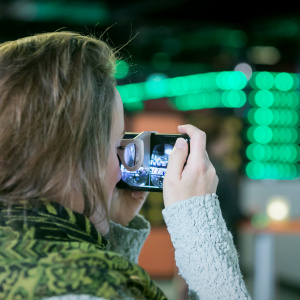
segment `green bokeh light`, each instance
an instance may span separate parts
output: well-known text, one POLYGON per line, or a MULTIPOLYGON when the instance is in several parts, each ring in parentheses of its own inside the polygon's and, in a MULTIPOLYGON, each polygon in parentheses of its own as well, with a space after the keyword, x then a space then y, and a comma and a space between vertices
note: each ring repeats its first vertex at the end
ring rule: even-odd
POLYGON ((285 163, 271 162, 269 163, 265 162, 251 161, 246 167, 246 173, 249 178, 257 180, 271 179, 290 180, 295 178, 299 173, 299 166, 291 163, 285 163))
POLYGON ((299 75, 284 72, 278 73, 274 73, 263 71, 265 72, 254 72, 250 80, 250 85, 255 89, 268 90, 272 89, 276 89, 282 91, 288 91, 295 90, 299 88, 299 75))
MULTIPOLYGON (((300 140, 299 130, 298 128, 290 127, 270 127, 264 126, 270 129, 272 133, 272 137, 269 142, 273 144, 273 143, 278 144, 296 144, 300 142, 299 140, 300 140)), ((248 140, 252 143, 254 143, 258 142, 256 138, 256 134, 254 137, 254 133, 258 126, 253 126, 249 127, 247 131, 247 136, 248 140)), ((267 143, 263 143, 261 144, 265 144, 267 143)))
POLYGON ((162 74, 154 74, 150 76, 149 76, 144 85, 145 90, 144 91, 145 95, 144 95, 146 99, 156 99, 164 97, 167 93, 168 89, 168 84, 167 86, 168 81, 166 80, 166 76, 162 74))
POLYGON ((217 86, 221 89, 226 90, 235 89, 239 90, 244 88, 245 87, 247 83, 247 79, 245 74, 239 71, 234 71, 236 72, 220 72, 217 76, 216 80, 217 86))
POLYGON ((293 85, 292 90, 296 90, 299 89, 299 85, 300 83, 299 78, 299 74, 297 74, 291 73, 291 75, 293 78, 293 85))
POLYGON ((236 108, 242 107, 246 102, 246 94, 242 91, 233 90, 231 91, 226 91, 220 92, 216 91, 210 92, 205 92, 196 94, 184 95, 175 97, 174 103, 177 109, 186 111, 191 110, 211 108, 221 107, 236 108))
POLYGON ((254 179, 263 179, 264 175, 264 169, 265 171, 264 165, 262 162, 258 162, 255 161, 251 162, 246 166, 246 174, 247 174, 249 178, 254 179))
POLYGON ((273 105, 274 101, 274 94, 268 90, 261 90, 256 92, 254 98, 255 96, 255 104, 260 107, 270 107, 273 105))
POLYGON ((204 93, 195 94, 180 96, 175 97, 174 102, 176 108, 183 111, 194 110, 220 107, 221 105, 221 97, 219 92, 202 92, 204 93))
POLYGON ((246 95, 243 91, 237 90, 232 90, 228 91, 224 91, 222 94, 222 103, 225 107, 234 108, 238 108, 244 106, 246 102, 246 95))
POLYGON ((275 128, 272 128, 273 133, 273 137, 271 142, 274 143, 282 144, 287 143, 295 143, 299 142, 299 129, 297 128, 289 127, 275 128))
POLYGON ((25 17, 27 21, 32 20, 42 22, 54 22, 56 21, 84 25, 82 24, 95 26, 99 21, 103 24, 109 22, 110 18, 110 13, 106 5, 102 2, 90 2, 88 6, 84 1, 74 1, 67 4, 62 1, 56 1, 45 0, 41 1, 28 1, 24 1, 24 5, 20 3, 20 10, 21 16, 25 17))
POLYGON ((134 84, 117 86, 117 88, 119 92, 122 99, 123 103, 128 103, 140 101, 144 100, 144 93, 145 95, 144 88, 144 83, 138 83, 134 84))
POLYGON ((248 97, 249 101, 249 104, 252 106, 264 107, 289 108, 299 108, 300 98, 300 93, 297 91, 288 91, 288 92, 269 90, 255 90, 250 92, 248 97))
POLYGON ((256 110, 254 115, 254 119, 256 123, 256 124, 261 125, 269 125, 272 123, 274 116, 274 115, 270 109, 266 108, 260 108, 256 110))
POLYGON ((294 83, 294 79, 292 75, 288 73, 282 72, 283 73, 278 73, 275 77, 275 87, 279 90, 284 91, 288 91, 292 89, 295 85, 294 83))
POLYGON ((128 103, 124 103, 124 110, 130 112, 140 112, 144 110, 144 103, 142 101, 138 101, 136 102, 128 103))
POLYGON ((257 124, 257 125, 276 126, 295 126, 299 124, 299 113, 293 109, 285 109, 263 108, 252 108, 248 113, 248 118, 250 123, 254 125, 257 124))
POLYGON ((255 87, 259 89, 271 89, 274 85, 274 76, 269 72, 258 72, 254 78, 255 82, 255 87))
POLYGON ((265 144, 269 143, 272 139, 273 133, 270 127, 266 126, 257 126, 254 130, 253 135, 254 141, 256 141, 258 143, 265 144))
POLYGON ((254 143, 249 145, 246 150, 246 154, 249 160, 255 161, 266 162, 288 162, 293 163, 299 161, 299 156, 300 150, 298 145, 289 144, 283 145, 276 145, 268 144, 264 145, 262 144, 254 143))
POLYGON ((244 88, 247 83, 247 78, 242 72, 236 71, 230 72, 216 72, 171 78, 156 80, 151 80, 141 83, 136 83, 119 86, 117 87, 124 103, 167 97, 174 97, 182 95, 197 94, 203 92, 224 91, 228 91, 229 98, 225 100, 229 107, 240 107, 244 105, 246 101, 245 94, 241 89, 244 88))
POLYGON ((128 63, 122 60, 118 60, 116 64, 116 69, 115 78, 117 79, 121 79, 125 78, 128 74, 129 70, 129 66, 128 63))

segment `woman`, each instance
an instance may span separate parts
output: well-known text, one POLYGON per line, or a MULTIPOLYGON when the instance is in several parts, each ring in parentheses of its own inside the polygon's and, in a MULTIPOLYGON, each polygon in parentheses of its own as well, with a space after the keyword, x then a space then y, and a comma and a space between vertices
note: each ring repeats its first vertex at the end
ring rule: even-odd
MULTIPOLYGON (((114 189, 121 175, 117 153, 124 131, 124 121, 122 101, 116 89, 113 74, 115 63, 115 54, 103 41, 69 32, 56 32, 33 36, 0 45, 0 233, 0 299, 63 299, 166 299, 163 293, 151 280, 148 274, 136 264, 139 252, 149 232, 149 223, 137 214, 148 194, 141 192, 132 192, 114 189)), ((237 254, 220 212, 218 200, 215 194, 218 179, 205 151, 205 133, 190 125, 179 126, 179 132, 188 134, 191 138, 190 153, 187 164, 183 170, 187 154, 187 143, 182 139, 178 139, 170 158, 164 184, 164 202, 166 207, 163 214, 175 248, 176 262, 191 291, 202 299, 250 299, 239 269, 237 254)))

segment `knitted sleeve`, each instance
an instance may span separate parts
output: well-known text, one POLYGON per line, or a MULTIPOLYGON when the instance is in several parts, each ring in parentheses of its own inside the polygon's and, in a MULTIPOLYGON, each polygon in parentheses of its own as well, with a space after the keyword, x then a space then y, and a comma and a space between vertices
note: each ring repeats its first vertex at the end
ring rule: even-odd
POLYGON ((144 243, 148 236, 150 232, 150 224, 145 218, 138 214, 129 224, 127 227, 124 227, 118 223, 110 222, 110 229, 109 233, 104 237, 110 241, 107 247, 107 250, 116 252, 121 254, 125 257, 132 262, 137 263, 140 252, 144 243))
POLYGON ((239 266, 238 255, 233 242, 232 235, 227 229, 221 213, 218 199, 216 194, 210 195, 208 194, 204 196, 194 197, 187 200, 181 201, 169 206, 163 210, 163 216, 168 228, 175 251, 175 258, 180 274, 186 281, 193 295, 193 299, 214 300, 220 299, 225 300, 245 299, 249 300, 251 298, 246 288, 239 266))

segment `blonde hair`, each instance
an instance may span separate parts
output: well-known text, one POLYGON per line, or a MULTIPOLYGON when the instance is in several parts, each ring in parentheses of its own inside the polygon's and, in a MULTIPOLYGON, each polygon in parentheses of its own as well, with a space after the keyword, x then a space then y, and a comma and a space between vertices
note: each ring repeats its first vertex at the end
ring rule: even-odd
POLYGON ((74 191, 84 198, 84 214, 89 216, 94 212, 96 201, 101 201, 106 211, 106 192, 103 183, 104 172, 108 160, 112 117, 115 101, 115 80, 113 74, 115 66, 115 53, 106 43, 98 39, 71 32, 56 32, 32 36, 0 44, 0 198, 9 203, 14 203, 24 199, 35 200, 43 198, 63 204, 68 201, 74 191))

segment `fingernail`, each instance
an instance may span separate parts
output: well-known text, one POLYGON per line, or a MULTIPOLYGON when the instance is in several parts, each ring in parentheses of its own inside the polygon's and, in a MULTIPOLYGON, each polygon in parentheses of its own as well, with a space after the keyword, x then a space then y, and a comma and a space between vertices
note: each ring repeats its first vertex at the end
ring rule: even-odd
POLYGON ((174 147, 184 149, 186 148, 186 141, 182 138, 178 138, 176 141, 176 142, 174 147))

